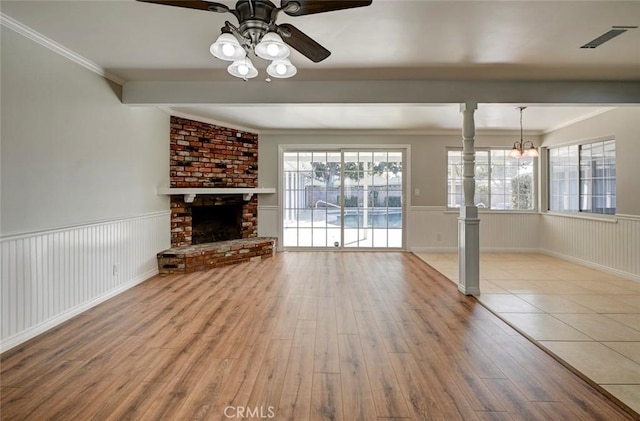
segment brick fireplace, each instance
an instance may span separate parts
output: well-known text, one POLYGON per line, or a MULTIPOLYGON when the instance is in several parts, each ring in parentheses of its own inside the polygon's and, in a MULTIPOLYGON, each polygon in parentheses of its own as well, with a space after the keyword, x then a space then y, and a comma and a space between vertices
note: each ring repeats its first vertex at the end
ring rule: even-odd
MULTIPOLYGON (((172 247, 180 247, 194 245, 204 241, 193 241, 194 235, 194 228, 193 221, 194 213, 199 213, 206 212, 205 208, 211 209, 217 207, 231 208, 236 208, 240 219, 240 231, 239 236, 227 239, 248 238, 257 237, 257 197, 253 196, 251 200, 245 202, 241 195, 201 195, 196 197, 192 204, 185 202, 183 196, 171 196, 171 243, 172 247)), ((222 237, 218 238, 211 238, 211 242, 216 241, 222 241, 222 237)), ((196 237, 202 235, 202 233, 196 233, 196 237)), ((231 227, 221 228, 226 231, 231 227)))
MULTIPOLYGON (((171 249, 158 254, 160 273, 190 272, 197 265, 198 270, 235 263, 274 254, 275 248, 275 239, 262 239, 257 237, 257 195, 245 201, 243 195, 219 194, 198 194, 192 202, 186 201, 184 195, 172 195, 170 200, 171 216, 171 249), (189 258, 199 257, 198 264, 189 268, 189 258), (233 247, 227 248, 224 242, 233 242, 233 247), (264 242, 271 242, 271 247, 265 247, 264 242), (243 243, 248 248, 242 249, 243 243)), ((232 129, 172 116, 170 130, 170 188, 257 188, 258 154, 258 135, 232 129)))

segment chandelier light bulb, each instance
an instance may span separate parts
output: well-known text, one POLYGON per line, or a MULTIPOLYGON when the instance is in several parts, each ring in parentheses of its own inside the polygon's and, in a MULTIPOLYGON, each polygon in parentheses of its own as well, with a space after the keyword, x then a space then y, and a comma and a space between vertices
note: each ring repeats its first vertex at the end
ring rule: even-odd
POLYGON ((248 74, 249 70, 248 66, 242 64, 238 66, 238 73, 244 76, 245 76, 248 74))

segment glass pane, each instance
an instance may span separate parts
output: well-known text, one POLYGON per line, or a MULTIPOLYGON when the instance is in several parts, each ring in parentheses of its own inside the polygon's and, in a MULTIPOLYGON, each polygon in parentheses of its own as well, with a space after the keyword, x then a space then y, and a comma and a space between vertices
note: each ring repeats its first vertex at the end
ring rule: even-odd
POLYGON ((341 239, 339 225, 338 228, 331 228, 326 230, 327 236, 327 246, 330 247, 340 247, 340 243, 341 239))
POLYGON ((301 171, 311 171, 312 168, 311 163, 312 157, 311 153, 306 153, 300 152, 302 153, 298 153, 298 170, 301 171))
POLYGON ((313 232, 313 239, 312 243, 313 247, 325 247, 327 246, 326 237, 326 230, 322 229, 314 229, 313 232))
POLYGON ((296 228, 284 228, 283 233, 283 246, 286 247, 294 247, 298 246, 298 229, 296 228))
POLYGON ((308 228, 304 228, 303 230, 302 228, 298 230, 298 246, 301 247, 308 247, 312 246, 312 229, 308 228))
POLYGON ((387 230, 385 229, 376 229, 373 234, 373 247, 375 247, 382 248, 387 247, 387 230))
POLYGON ((394 229, 390 229, 387 231, 388 239, 388 247, 401 248, 402 246, 402 231, 399 227, 394 229))
POLYGON ((615 213, 615 207, 611 207, 615 201, 612 197, 614 193, 611 188, 615 185, 615 141, 611 140, 609 141, 595 142, 590 144, 581 146, 579 155, 580 165, 580 188, 579 193, 580 197, 579 202, 581 211, 599 213, 615 213))

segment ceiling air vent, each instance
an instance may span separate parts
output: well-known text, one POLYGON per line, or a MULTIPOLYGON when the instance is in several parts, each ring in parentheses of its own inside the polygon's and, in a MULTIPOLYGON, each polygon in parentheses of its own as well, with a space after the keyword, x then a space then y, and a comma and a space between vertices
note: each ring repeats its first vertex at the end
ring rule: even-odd
POLYGON ((620 35, 630 29, 635 29, 639 26, 613 26, 612 29, 591 41, 580 47, 580 48, 591 49, 595 48, 616 37, 620 35))

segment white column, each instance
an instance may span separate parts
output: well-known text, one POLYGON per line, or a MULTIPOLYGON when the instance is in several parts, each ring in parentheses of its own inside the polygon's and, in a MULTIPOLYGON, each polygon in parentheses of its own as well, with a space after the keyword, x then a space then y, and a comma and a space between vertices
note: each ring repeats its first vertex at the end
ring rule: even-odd
POLYGON ((480 295, 479 280, 479 227, 478 210, 474 203, 475 183, 475 157, 474 138, 475 134, 474 113, 477 108, 477 103, 465 103, 460 106, 463 117, 463 184, 464 202, 460 209, 458 223, 459 283, 458 287, 459 291, 466 295, 480 295))

